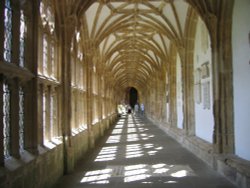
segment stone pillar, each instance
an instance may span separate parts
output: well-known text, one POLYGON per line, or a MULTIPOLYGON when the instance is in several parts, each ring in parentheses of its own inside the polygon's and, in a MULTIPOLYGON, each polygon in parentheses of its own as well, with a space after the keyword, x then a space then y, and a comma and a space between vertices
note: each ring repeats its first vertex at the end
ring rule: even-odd
POLYGON ((182 68, 182 72, 181 70, 182 75, 182 79, 183 105, 183 111, 184 117, 183 122, 185 133, 188 135, 193 135, 195 134, 194 119, 194 84, 193 65, 193 61, 192 56, 193 58, 193 53, 190 53, 189 48, 187 48, 179 47, 179 52, 181 60, 182 68))
POLYGON ((184 69, 185 69, 184 77, 186 78, 185 81, 185 86, 184 92, 185 98, 184 103, 185 101, 184 113, 185 111, 184 121, 186 125, 186 131, 187 135, 191 136, 195 135, 195 107, 194 88, 194 74, 193 59, 193 55, 194 53, 195 52, 187 50, 190 48, 187 48, 186 53, 184 69))
POLYGON ((61 118, 60 118, 62 129, 63 142, 64 160, 64 173, 67 174, 72 172, 74 167, 74 151, 72 145, 71 118, 72 114, 71 113, 71 100, 72 102, 71 93, 71 50, 70 52, 71 46, 71 41, 75 31, 76 24, 76 20, 72 19, 72 16, 66 15, 64 14, 60 21, 62 26, 59 32, 59 43, 60 51, 59 53, 61 61, 61 77, 62 85, 60 93, 61 93, 60 106, 61 104, 61 118))
MULTIPOLYGON (((176 95, 176 63, 169 63, 169 76, 170 74, 169 83, 170 83, 169 88, 169 101, 170 109, 169 107, 170 113, 170 126, 175 127, 177 126, 177 112, 176 95)), ((174 49, 172 49, 171 53, 172 53, 171 57, 175 57, 177 55, 174 55, 174 49)), ((171 60, 172 62, 176 62, 176 58, 172 58, 171 60)))
POLYGON ((100 123, 100 131, 102 137, 104 133, 104 125, 102 121, 102 79, 98 70, 98 88, 97 86, 98 90, 98 108, 97 106, 98 110, 98 119, 100 123))
MULTIPOLYGON (((220 15, 220 20, 215 16, 210 15, 207 19, 209 20, 208 26, 210 33, 211 38, 212 56, 213 85, 213 98, 214 96, 213 110, 215 122, 213 139, 214 145, 214 151, 217 153, 234 153, 234 141, 233 118, 233 93, 232 68, 231 45, 231 17, 222 17, 226 15, 220 15)), ((228 12, 232 12, 231 2, 228 1, 229 4, 225 3, 224 7, 228 12)), ((222 9, 221 14, 225 13, 222 9)))

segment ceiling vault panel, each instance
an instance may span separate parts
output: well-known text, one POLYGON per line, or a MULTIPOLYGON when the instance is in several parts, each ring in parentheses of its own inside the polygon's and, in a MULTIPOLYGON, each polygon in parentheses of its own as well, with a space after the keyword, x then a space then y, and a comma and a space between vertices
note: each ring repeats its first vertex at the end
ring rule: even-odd
POLYGON ((157 75, 161 75, 166 63, 170 62, 169 51, 170 45, 181 46, 184 44, 184 40, 188 11, 191 7, 189 3, 185 0, 95 0, 89 1, 75 0, 70 1, 62 0, 61 6, 70 7, 70 11, 64 13, 66 17, 75 14, 79 19, 78 23, 83 23, 87 30, 88 36, 84 36, 87 46, 82 49, 92 50, 94 55, 98 55, 98 59, 104 71, 111 75, 110 84, 117 88, 126 89, 124 88, 134 86, 137 88, 144 89, 147 81, 157 75))

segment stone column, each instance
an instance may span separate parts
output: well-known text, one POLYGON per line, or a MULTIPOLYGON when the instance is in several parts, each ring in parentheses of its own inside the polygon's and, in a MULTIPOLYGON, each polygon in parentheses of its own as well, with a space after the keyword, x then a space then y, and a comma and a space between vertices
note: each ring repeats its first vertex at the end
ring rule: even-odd
MULTIPOLYGON (((221 14, 219 19, 214 16, 209 17, 209 29, 211 38, 212 56, 213 85, 213 95, 214 99, 213 108, 214 118, 215 120, 213 140, 214 144, 214 151, 218 153, 234 153, 234 141, 233 118, 233 92, 232 69, 231 46, 231 39, 230 35, 231 27, 231 22, 230 18, 224 18, 221 14)), ((231 12, 233 7, 223 7, 231 12)))
MULTIPOLYGON (((177 126, 177 115, 176 92, 176 63, 169 63, 169 72, 170 76, 169 81, 170 85, 169 86, 169 101, 170 109, 169 107, 170 113, 170 126, 175 127, 177 126)), ((175 57, 173 50, 174 52, 173 48, 171 52, 172 53, 171 57, 175 57)), ((171 60, 172 62, 176 62, 176 58, 172 58, 171 60)))
POLYGON ((72 38, 74 35, 76 24, 76 20, 71 18, 73 17, 68 15, 64 15, 61 19, 61 23, 62 27, 60 28, 59 35, 59 44, 60 50, 59 54, 61 61, 61 82, 62 82, 60 103, 61 107, 61 118, 60 118, 62 129, 63 142, 64 160, 64 173, 67 174, 72 172, 74 167, 74 151, 72 146, 71 117, 72 119, 71 108, 71 100, 72 102, 71 93, 71 50, 70 52, 72 38))
POLYGON ((190 53, 189 48, 187 48, 179 47, 179 52, 181 60, 182 68, 181 72, 182 76, 183 105, 183 111, 184 117, 183 122, 185 133, 188 135, 194 135, 195 133, 194 120, 194 90, 193 77, 194 79, 193 70, 193 61, 192 57, 193 53, 190 53))
POLYGON ((98 111, 98 120, 100 124, 100 131, 102 137, 104 133, 104 125, 102 121, 102 90, 101 92, 102 86, 102 81, 99 70, 97 75, 98 77, 98 85, 97 89, 98 91, 98 107, 97 105, 98 111))

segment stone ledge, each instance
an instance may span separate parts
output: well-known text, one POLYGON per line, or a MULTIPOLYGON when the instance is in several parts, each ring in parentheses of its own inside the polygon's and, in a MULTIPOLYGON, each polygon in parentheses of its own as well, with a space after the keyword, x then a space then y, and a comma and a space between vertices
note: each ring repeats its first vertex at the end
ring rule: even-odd
POLYGON ((241 173, 245 174, 246 176, 250 177, 250 161, 245 160, 236 156, 231 156, 225 159, 225 163, 229 165, 231 167, 237 169, 238 172, 241 173))
POLYGON ((217 171, 222 174, 233 183, 237 185, 238 187, 243 188, 249 188, 250 186, 250 161, 248 161, 238 157, 238 156, 232 154, 230 155, 220 155, 216 157, 217 167, 217 171))

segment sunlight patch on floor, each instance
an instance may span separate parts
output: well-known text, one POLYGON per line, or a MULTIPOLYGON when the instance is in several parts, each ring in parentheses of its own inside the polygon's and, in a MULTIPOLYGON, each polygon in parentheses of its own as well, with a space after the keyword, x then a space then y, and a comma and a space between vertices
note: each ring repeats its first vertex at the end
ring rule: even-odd
POLYGON ((149 181, 146 180, 150 180, 147 178, 156 177, 162 177, 177 178, 177 179, 166 181, 162 183, 170 184, 177 183, 179 178, 184 178, 188 176, 196 176, 195 172, 187 165, 170 165, 162 163, 158 163, 160 164, 151 164, 153 165, 145 164, 138 164, 134 165, 122 166, 118 165, 108 166, 104 169, 86 172, 84 176, 81 180, 80 183, 98 184, 105 184, 110 183, 111 179, 114 178, 123 178, 123 182, 126 183, 138 181, 142 181, 141 183, 145 184, 149 184, 153 182, 149 181))
POLYGON ((118 146, 111 146, 109 147, 103 147, 101 151, 99 153, 95 160, 95 162, 100 161, 108 161, 116 159, 117 147, 118 146))

